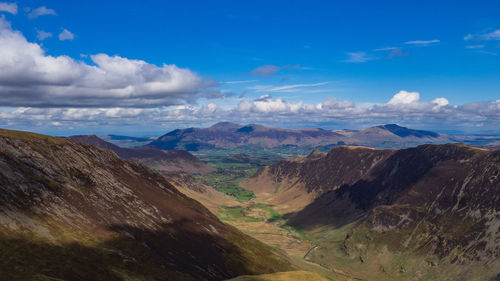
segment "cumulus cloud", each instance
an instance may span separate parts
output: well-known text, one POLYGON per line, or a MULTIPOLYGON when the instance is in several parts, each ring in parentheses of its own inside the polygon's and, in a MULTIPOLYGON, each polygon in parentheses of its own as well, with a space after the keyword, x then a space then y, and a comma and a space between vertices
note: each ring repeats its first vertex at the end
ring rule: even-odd
POLYGON ((42 6, 41 7, 31 10, 32 11, 28 13, 28 17, 32 19, 37 18, 41 16, 50 15, 56 15, 56 14, 55 10, 47 8, 48 7, 42 6))
POLYGON ((73 40, 75 36, 74 35, 73 33, 66 29, 63 29, 59 35, 58 36, 59 40, 63 41, 66 40, 73 40))
POLYGON ((428 46, 428 45, 440 43, 440 40, 435 39, 433 40, 417 40, 404 42, 404 44, 412 45, 423 46, 428 46))
POLYGON ((0 3, 0 12, 5 12, 10 13, 16 15, 18 12, 18 8, 17 3, 1 2, 0 3))
POLYGON ((390 105, 395 105, 410 104, 418 102, 420 98, 420 96, 418 92, 408 92, 403 90, 394 95, 388 103, 390 105))
POLYGON ((294 103, 290 103, 285 101, 281 99, 274 99, 269 95, 264 95, 257 99, 252 101, 246 100, 241 101, 238 106, 238 111, 243 114, 258 113, 264 114, 277 113, 284 113, 288 114, 292 113, 296 113, 302 108, 303 102, 294 103))
POLYGON ((449 104, 449 101, 445 98, 440 97, 442 98, 437 98, 432 101, 432 103, 436 104, 439 107, 445 106, 449 104))
POLYGON ((213 87, 217 84, 205 80, 192 71, 172 65, 165 64, 160 66, 150 64, 145 61, 103 54, 91 55, 92 65, 74 59, 66 55, 56 56, 48 55, 38 44, 30 42, 20 32, 12 30, 9 22, 3 16, 0 20, 0 85, 0 106, 59 107, 150 107, 179 104, 186 102, 191 103, 202 97, 219 97, 220 93, 213 87))
POLYGON ((41 30, 37 30, 37 39, 41 41, 42 41, 48 38, 52 37, 52 33, 41 30))

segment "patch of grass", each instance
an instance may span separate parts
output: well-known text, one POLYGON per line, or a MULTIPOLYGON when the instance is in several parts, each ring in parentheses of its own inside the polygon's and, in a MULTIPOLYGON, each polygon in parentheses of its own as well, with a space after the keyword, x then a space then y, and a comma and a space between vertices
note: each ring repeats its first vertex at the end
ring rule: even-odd
POLYGON ((242 220, 245 222, 258 222, 262 221, 262 219, 250 216, 248 210, 240 206, 232 207, 231 207, 224 206, 219 208, 219 219, 223 220, 224 221, 237 221, 242 220))
POLYGON ((239 186, 239 183, 246 178, 252 175, 256 172, 256 168, 247 169, 249 168, 242 169, 234 167, 231 169, 220 169, 216 172, 204 175, 193 175, 196 179, 205 184, 211 186, 217 190, 222 192, 228 195, 233 196, 239 200, 243 201, 247 201, 255 197, 254 193, 239 186))
POLYGON ((281 215, 270 206, 265 204, 259 203, 258 203, 254 206, 261 209, 267 211, 270 215, 271 216, 266 219, 270 222, 277 221, 282 221, 283 219, 281 215))

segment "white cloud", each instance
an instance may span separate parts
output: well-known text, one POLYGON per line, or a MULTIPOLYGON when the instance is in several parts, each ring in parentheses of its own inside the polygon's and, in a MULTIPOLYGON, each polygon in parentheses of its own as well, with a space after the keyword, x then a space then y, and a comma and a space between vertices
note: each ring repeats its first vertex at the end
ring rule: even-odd
POLYGON ((286 69, 311 69, 307 67, 302 67, 298 64, 292 65, 288 64, 288 65, 279 66, 273 65, 265 65, 258 67, 249 73, 253 76, 258 76, 267 77, 272 76, 281 70, 286 69))
POLYGON ((36 43, 28 42, 21 32, 12 30, 9 22, 2 17, 0 21, 0 85, 0 106, 61 107, 115 107, 119 105, 123 107, 152 107, 193 102, 202 97, 208 97, 215 98, 220 96, 217 90, 213 88, 214 82, 204 80, 195 73, 187 69, 180 68, 175 65, 167 65, 157 66, 144 61, 103 54, 91 55, 92 65, 87 64, 64 55, 58 56, 50 56, 36 43))
POLYGON ((37 30, 37 39, 41 41, 42 41, 48 38, 52 37, 52 33, 41 30, 37 30))
POLYGON ((228 85, 235 84, 239 84, 250 83, 259 81, 257 80, 240 80, 238 81, 232 81, 220 82, 223 84, 230 84, 228 85))
POLYGON ((246 88, 250 90, 258 92, 291 92, 300 91, 301 88, 305 88, 322 86, 327 84, 330 82, 319 82, 317 83, 312 83, 296 84, 284 85, 280 86, 268 85, 257 85, 249 87, 246 88))
POLYGON ((466 34, 468 35, 464 36, 464 40, 467 41, 474 39, 476 41, 485 41, 496 40, 500 40, 500 29, 496 29, 498 30, 494 30, 488 33, 480 34, 466 34))
POLYGON ((479 44, 477 45, 469 45, 464 48, 471 49, 479 49, 484 48, 484 45, 479 44))
POLYGON ((436 104, 439 107, 445 106, 449 104, 449 101, 445 98, 440 97, 442 98, 437 98, 432 101, 432 103, 436 104))
POLYGON ((41 16, 50 15, 56 15, 56 14, 55 10, 47 8, 48 7, 42 6, 41 7, 34 9, 29 13, 28 12, 28 17, 33 19, 41 16))
POLYGON ((63 41, 66 40, 73 40, 75 36, 74 35, 73 33, 66 29, 63 29, 59 35, 58 36, 59 40, 63 41))
POLYGON ((267 77, 271 76, 277 73, 281 68, 281 67, 273 65, 265 65, 263 66, 257 67, 257 68, 253 70, 250 74, 254 76, 258 76, 267 77))
POLYGON ((482 40, 500 40, 500 29, 493 31, 489 33, 480 36, 481 41, 482 40))
POLYGON ((432 44, 436 44, 440 42, 440 40, 435 39, 433 40, 417 40, 404 42, 404 44, 415 45, 423 46, 427 46, 432 44))
POLYGON ((17 3, 1 2, 0 3, 0 12, 7 12, 16 15, 18 12, 18 8, 17 3))
POLYGON ((274 99, 269 95, 264 95, 257 99, 252 101, 246 100, 241 101, 238 106, 239 112, 244 114, 253 113, 261 113, 265 114, 274 113, 297 113, 301 109, 303 104, 302 102, 294 103, 289 103, 281 99, 274 99))
POLYGON ((388 103, 390 105, 403 105, 412 104, 418 102, 420 98, 420 96, 418 92, 409 92, 402 90, 401 91, 394 95, 388 103))
POLYGON ((353 128, 370 126, 376 124, 393 123, 416 124, 427 129, 442 128, 462 130, 479 127, 497 130, 500 119, 500 100, 471 103, 460 105, 452 105, 446 98, 437 98, 430 102, 413 101, 412 103, 400 104, 396 106, 388 103, 380 104, 357 105, 353 102, 330 97, 319 103, 307 104, 300 102, 288 102, 279 98, 275 99, 269 95, 264 95, 257 99, 251 100, 245 99, 234 107, 222 108, 214 103, 199 105, 183 105, 154 108, 125 108, 121 107, 103 108, 42 108, 22 107, 12 110, 0 109, 0 127, 10 126, 16 128, 41 128, 53 122, 59 122, 66 131, 68 127, 79 128, 86 131, 107 128, 135 128, 136 132, 153 128, 160 130, 168 123, 170 128, 192 126, 206 126, 222 120, 229 120, 240 123, 263 123, 293 127, 330 126, 335 123, 338 128, 353 128), (148 124, 147 129, 143 124, 148 124))
POLYGON ((396 49, 398 49, 398 47, 383 47, 385 48, 380 48, 373 50, 376 51, 390 51, 396 49))
POLYGON ((355 63, 363 63, 372 60, 377 59, 369 55, 365 52, 350 52, 346 54, 348 57, 342 62, 355 63))

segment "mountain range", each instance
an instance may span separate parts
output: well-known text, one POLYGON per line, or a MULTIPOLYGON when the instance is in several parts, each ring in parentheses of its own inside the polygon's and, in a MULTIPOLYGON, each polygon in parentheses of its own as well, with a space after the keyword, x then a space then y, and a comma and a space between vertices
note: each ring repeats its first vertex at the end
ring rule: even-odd
POLYGON ((451 140, 449 136, 440 134, 434 132, 410 129, 393 124, 374 127, 362 130, 326 130, 317 128, 299 129, 288 129, 268 127, 256 124, 242 125, 226 122, 220 122, 208 128, 191 128, 174 130, 160 137, 148 144, 168 150, 175 149, 184 149, 190 151, 195 151, 209 149, 227 149, 241 147, 258 148, 299 147, 321 148, 328 151, 333 146, 345 144, 356 145, 362 145, 374 147, 406 147, 426 143, 443 143, 451 140))

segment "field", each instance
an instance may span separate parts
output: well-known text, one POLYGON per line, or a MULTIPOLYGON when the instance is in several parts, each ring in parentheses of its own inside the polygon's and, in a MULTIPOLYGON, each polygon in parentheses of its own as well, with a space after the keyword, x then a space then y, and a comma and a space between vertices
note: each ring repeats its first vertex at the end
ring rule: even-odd
POLYGON ((284 152, 277 152, 269 153, 265 151, 255 151, 242 148, 231 150, 205 150, 194 153, 199 159, 205 162, 209 165, 217 169, 218 171, 204 175, 192 175, 198 180, 205 184, 213 187, 217 190, 234 197, 241 201, 248 201, 255 197, 254 193, 239 186, 239 183, 244 179, 254 174, 259 167, 273 164, 283 159, 283 156, 288 155, 284 152))

